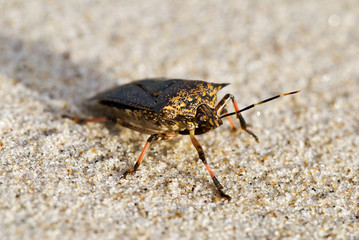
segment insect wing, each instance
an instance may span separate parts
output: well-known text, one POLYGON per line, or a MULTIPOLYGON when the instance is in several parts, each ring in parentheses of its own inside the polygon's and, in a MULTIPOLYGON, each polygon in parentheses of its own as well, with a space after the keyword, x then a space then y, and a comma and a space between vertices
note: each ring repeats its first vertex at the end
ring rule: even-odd
POLYGON ((152 110, 156 104, 156 98, 152 96, 149 92, 144 89, 136 84, 131 83, 125 85, 114 88, 99 94, 92 98, 94 100, 98 100, 102 104, 112 107, 123 108, 136 108, 141 109, 152 110))
POLYGON ((151 95, 156 98, 162 95, 162 93, 172 85, 176 84, 178 82, 184 81, 180 79, 179 79, 157 78, 155 79, 144 79, 131 83, 140 87, 151 95))

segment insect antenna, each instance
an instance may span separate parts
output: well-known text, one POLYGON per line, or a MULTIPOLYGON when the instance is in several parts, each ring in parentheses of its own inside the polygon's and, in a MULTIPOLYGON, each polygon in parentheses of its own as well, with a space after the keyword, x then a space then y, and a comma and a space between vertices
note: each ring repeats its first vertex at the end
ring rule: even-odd
POLYGON ((225 114, 219 117, 222 118, 240 113, 255 107, 255 106, 271 101, 280 97, 281 97, 298 93, 301 91, 299 90, 295 91, 282 94, 277 95, 261 101, 243 108, 238 111, 225 114))

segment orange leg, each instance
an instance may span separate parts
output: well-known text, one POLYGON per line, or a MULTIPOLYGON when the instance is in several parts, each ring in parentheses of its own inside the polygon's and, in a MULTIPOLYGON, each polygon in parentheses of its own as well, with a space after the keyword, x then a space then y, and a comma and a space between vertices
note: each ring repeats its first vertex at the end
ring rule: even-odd
MULTIPOLYGON (((237 129, 234 124, 233 120, 232 119, 230 116, 227 116, 226 118, 230 125, 231 130, 234 131, 237 129)), ((223 115, 228 113, 227 109, 225 108, 223 108, 220 114, 223 115)))
POLYGON ((154 134, 149 137, 144 147, 141 152, 141 153, 136 162, 133 168, 127 170, 123 175, 124 179, 129 173, 131 173, 137 170, 139 167, 151 143, 151 142, 159 140, 168 140, 177 136, 177 133, 163 133, 161 134, 154 134))
POLYGON ((220 183, 216 177, 214 173, 208 164, 206 160, 205 155, 203 149, 198 141, 195 137, 195 133, 194 130, 191 130, 190 133, 190 137, 192 142, 198 153, 199 157, 202 161, 210 175, 213 181, 221 196, 225 198, 230 201, 231 199, 231 197, 223 192, 223 187, 220 183))
POLYGON ((155 135, 151 135, 146 142, 146 143, 144 147, 141 152, 141 153, 136 162, 133 168, 128 169, 123 175, 124 179, 129 173, 136 171, 139 167, 145 155, 145 154, 149 147, 151 142, 158 139, 158 134, 153 134, 155 135))
POLYGON ((218 114, 220 114, 224 111, 226 111, 224 108, 227 104, 229 100, 232 100, 233 105, 235 109, 237 118, 238 118, 240 123, 241 129, 245 131, 253 137, 258 142, 259 140, 257 136, 249 129, 247 128, 247 124, 240 112, 237 104, 233 95, 227 93, 217 105, 216 108, 218 114))
POLYGON ((65 115, 62 115, 63 118, 67 118, 72 120, 76 123, 80 124, 92 122, 99 122, 110 121, 117 122, 119 119, 115 117, 108 117, 110 116, 95 118, 81 118, 73 117, 63 114, 65 115))
POLYGON ((255 138, 258 143, 258 138, 252 131, 247 128, 247 125, 244 119, 241 114, 241 112, 248 110, 255 107, 256 106, 273 100, 281 97, 290 95, 295 94, 300 92, 300 90, 296 90, 298 91, 287 92, 289 93, 279 94, 277 95, 258 102, 250 105, 240 110, 239 109, 235 100, 234 96, 230 94, 226 94, 222 99, 216 106, 217 114, 220 115, 220 118, 227 117, 227 118, 232 115, 236 114, 239 119, 241 127, 244 130, 249 134, 255 138), (235 108, 235 112, 224 114, 222 114, 223 110, 225 110, 224 108, 230 99, 232 100, 234 108, 235 108))

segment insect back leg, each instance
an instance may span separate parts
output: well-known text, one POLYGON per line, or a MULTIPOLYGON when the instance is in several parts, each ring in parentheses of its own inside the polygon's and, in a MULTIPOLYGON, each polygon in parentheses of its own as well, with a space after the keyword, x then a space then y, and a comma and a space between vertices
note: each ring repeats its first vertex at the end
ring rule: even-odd
POLYGON ((108 116, 96 118, 80 118, 74 117, 64 114, 61 117, 70 119, 76 123, 81 124, 92 122, 98 122, 111 121, 116 123, 120 121, 117 117, 108 116))
POLYGON ((168 140, 176 136, 178 134, 168 134, 162 133, 164 134, 154 134, 149 137, 146 142, 145 145, 142 150, 140 155, 137 160, 133 168, 128 169, 123 175, 123 178, 127 178, 125 177, 130 173, 135 172, 139 167, 151 143, 151 142, 159 140, 168 140))
POLYGON ((230 201, 231 197, 223 192, 223 187, 218 180, 215 175, 211 168, 208 164, 206 160, 205 155, 203 149, 198 141, 195 137, 195 133, 194 130, 191 130, 190 133, 190 137, 192 142, 198 153, 199 157, 205 166, 211 177, 216 187, 220 193, 220 195, 230 201))
POLYGON ((232 100, 233 105, 237 113, 236 115, 239 120, 241 129, 245 131, 249 134, 258 142, 259 140, 257 136, 249 129, 247 124, 240 112, 236 101, 235 100, 234 96, 230 94, 226 94, 217 105, 216 108, 217 113, 220 114, 224 111, 226 111, 225 108, 229 100, 232 100))

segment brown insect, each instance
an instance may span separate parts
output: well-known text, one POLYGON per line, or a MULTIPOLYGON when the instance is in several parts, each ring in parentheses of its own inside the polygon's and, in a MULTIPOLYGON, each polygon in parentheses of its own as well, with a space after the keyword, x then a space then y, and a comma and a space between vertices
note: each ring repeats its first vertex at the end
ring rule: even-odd
MULTIPOLYGON (((211 131, 222 125, 222 118, 234 115, 239 119, 240 127, 258 141, 258 137, 249 129, 241 113, 260 104, 273 100, 282 96, 298 93, 300 91, 296 91, 278 95, 248 106, 240 110, 233 95, 227 93, 216 105, 217 99, 217 92, 228 84, 224 83, 220 84, 194 80, 172 79, 161 79, 146 79, 137 81, 114 88, 99 94, 91 99, 100 104, 109 114, 100 118, 86 119, 82 119, 65 115, 63 117, 69 118, 78 123, 112 121, 130 129, 150 135, 144 147, 133 168, 128 169, 123 175, 124 177, 128 174, 138 169, 151 142, 159 140, 168 140, 173 138, 179 134, 185 135, 189 135, 192 142, 198 153, 199 157, 205 166, 221 196, 229 200, 231 198, 222 191, 223 187, 218 180, 207 162, 203 149, 195 136, 211 131), (232 101, 235 111, 231 113, 227 113, 225 107, 229 101, 232 101)), ((235 129, 234 124, 230 121, 231 127, 235 129)))

